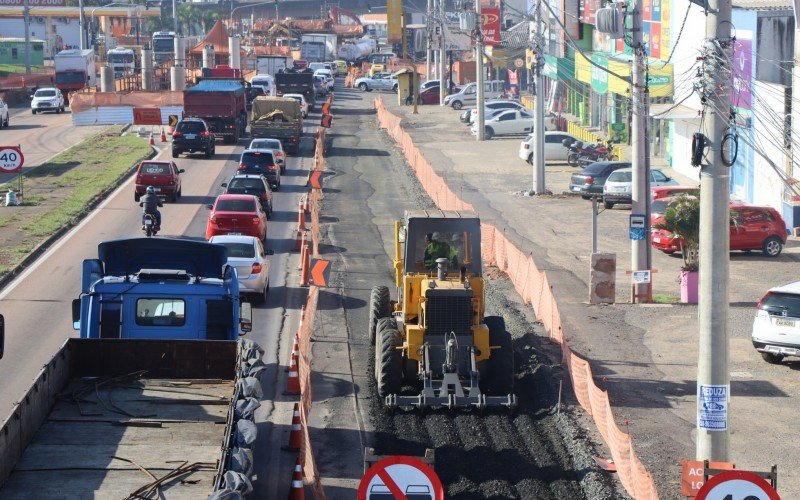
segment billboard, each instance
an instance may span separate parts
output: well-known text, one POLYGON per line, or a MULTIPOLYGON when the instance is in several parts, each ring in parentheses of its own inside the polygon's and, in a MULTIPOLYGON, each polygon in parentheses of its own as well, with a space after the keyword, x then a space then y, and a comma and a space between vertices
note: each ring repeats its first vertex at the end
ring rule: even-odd
MULTIPOLYGON (((31 7, 61 7, 66 6, 66 0, 29 0, 28 4, 31 7)), ((0 6, 24 6, 24 0, 0 0, 0 6)))
POLYGON ((402 43, 402 19, 403 15, 402 6, 402 0, 387 0, 387 39, 388 43, 402 43))
POLYGON ((483 41, 486 46, 498 46, 501 42, 500 33, 501 29, 500 14, 500 8, 481 8, 481 29, 483 36, 483 41))

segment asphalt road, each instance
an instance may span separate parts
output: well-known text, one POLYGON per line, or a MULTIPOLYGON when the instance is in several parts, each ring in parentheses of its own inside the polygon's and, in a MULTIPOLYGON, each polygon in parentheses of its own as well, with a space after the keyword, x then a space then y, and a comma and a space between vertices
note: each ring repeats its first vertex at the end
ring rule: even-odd
MULTIPOLYGON (((12 405, 22 397, 41 367, 57 350, 67 337, 76 336, 71 323, 71 300, 79 295, 82 259, 96 257, 97 243, 110 239, 141 236, 140 209, 133 199, 133 177, 121 186, 79 225, 49 250, 32 266, 0 293, 0 312, 6 317, 6 337, 5 356, 0 364, 0 419, 9 414, 12 405)), ((299 196, 305 192, 305 182, 313 146, 313 134, 304 138, 302 156, 288 158, 281 189, 273 198, 274 217, 268 222, 268 247, 276 252, 270 259, 270 294, 266 304, 254 308, 253 331, 247 336, 265 348, 269 369, 263 377, 265 400, 257 415, 259 438, 257 449, 267 450, 271 431, 265 421, 273 412, 274 379, 285 375, 277 367, 280 354, 285 358, 299 319, 298 310, 305 293, 295 286, 298 277, 296 253, 290 253, 294 244, 299 196)), ((177 204, 166 203, 162 211, 162 236, 204 237, 207 206, 222 191, 221 184, 234 173, 239 153, 246 144, 244 140, 236 146, 218 144, 215 158, 208 160, 198 156, 175 159, 179 167, 184 169, 181 200, 177 204)), ((258 477, 256 492, 265 492, 270 475, 266 473, 266 454, 256 453, 258 477)), ((169 149, 158 155, 162 159, 170 159, 169 149)))
MULTIPOLYGON (((10 108, 10 126, 0 130, 0 145, 9 146, 21 146, 25 161, 23 173, 34 168, 53 156, 69 148, 106 127, 102 126, 72 127, 70 110, 60 114, 47 113, 32 115, 30 108, 10 108)), ((0 184, 8 182, 17 177, 17 174, 0 174, 0 184)))

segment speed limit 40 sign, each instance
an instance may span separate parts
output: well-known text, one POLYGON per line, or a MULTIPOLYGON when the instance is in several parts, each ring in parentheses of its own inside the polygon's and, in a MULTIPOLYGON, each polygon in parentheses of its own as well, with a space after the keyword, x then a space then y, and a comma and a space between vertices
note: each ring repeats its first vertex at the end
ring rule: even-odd
POLYGON ((13 173, 20 172, 24 164, 24 156, 19 147, 13 146, 0 146, 0 172, 5 173, 13 173))
POLYGON ((778 493, 770 484, 761 477, 753 472, 732 470, 716 474, 705 483, 696 496, 696 500, 780 500, 778 493))

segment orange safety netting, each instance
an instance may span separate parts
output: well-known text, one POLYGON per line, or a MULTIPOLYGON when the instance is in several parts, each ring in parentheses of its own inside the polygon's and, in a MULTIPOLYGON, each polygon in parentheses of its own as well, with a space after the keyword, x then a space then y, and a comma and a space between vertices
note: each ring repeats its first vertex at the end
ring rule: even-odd
POLYGON ((33 87, 53 85, 54 73, 35 73, 30 75, 20 74, 15 74, 4 78, 0 78, 0 89, 17 89, 29 87, 33 87))
MULTIPOLYGON (((628 493, 636 499, 658 500, 658 494, 652 477, 635 453, 630 435, 621 431, 616 423, 607 393, 595 385, 589 363, 572 352, 564 336, 559 309, 546 273, 538 268, 531 255, 527 255, 492 225, 483 223, 481 247, 484 260, 507 274, 517 291, 526 303, 530 303, 552 341, 561 345, 562 360, 569 372, 576 398, 581 406, 592 416, 599 432, 610 449, 622 484, 628 493)), ((439 208, 446 210, 472 210, 473 206, 464 202, 454 194, 414 144, 412 138, 401 126, 401 119, 388 111, 379 97, 374 101, 379 123, 402 149, 408 162, 424 188, 439 208)))
POLYGON ((133 91, 128 93, 106 92, 95 92, 91 93, 85 92, 70 94, 70 106, 73 113, 85 111, 96 107, 107 106, 157 107, 178 107, 183 106, 183 92, 179 91, 133 91))

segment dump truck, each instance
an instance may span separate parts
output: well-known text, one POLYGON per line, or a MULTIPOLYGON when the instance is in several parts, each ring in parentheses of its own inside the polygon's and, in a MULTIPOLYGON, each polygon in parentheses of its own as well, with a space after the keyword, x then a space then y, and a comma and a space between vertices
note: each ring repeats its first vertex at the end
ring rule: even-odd
POLYGON ((303 131, 303 119, 300 104, 296 99, 280 97, 260 96, 253 101, 250 131, 252 138, 275 138, 281 140, 284 148, 287 152, 295 154, 299 152, 300 141, 303 131))
POLYGON ((130 238, 103 242, 98 245, 98 258, 83 260, 80 296, 72 302, 73 327, 80 332, 80 338, 133 339, 235 340, 252 329, 251 304, 241 301, 237 275, 233 268, 227 265, 227 248, 202 241, 174 238, 130 238))
POLYGON ((246 85, 243 80, 236 78, 212 78, 202 78, 197 84, 184 90, 184 107, 183 116, 201 118, 206 121, 216 135, 222 137, 225 143, 236 143, 244 133, 247 125, 247 110, 246 85))
POLYGON ((265 367, 262 360, 263 350, 250 341, 87 339, 69 338, 45 365, 35 380, 0 424, 0 498, 11 500, 50 498, 200 498, 235 490, 243 493, 251 487, 255 433, 253 414, 262 395, 258 378, 265 367))
POLYGON ((514 372, 512 341, 501 316, 485 316, 484 281, 482 274, 480 220, 475 214, 456 211, 407 211, 403 220, 396 221, 394 227, 395 254, 394 263, 397 301, 391 302, 389 287, 374 286, 370 293, 368 336, 374 346, 375 376, 379 393, 388 407, 473 407, 502 406, 513 408, 518 403, 513 392, 514 372), (411 392, 403 391, 403 386, 412 386, 411 392))
POLYGON ((276 94, 279 96, 292 93, 303 94, 308 104, 309 111, 313 111, 316 103, 316 94, 313 71, 306 69, 287 69, 274 75, 276 88, 276 94))

